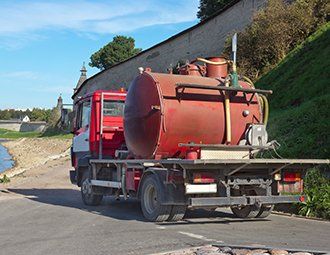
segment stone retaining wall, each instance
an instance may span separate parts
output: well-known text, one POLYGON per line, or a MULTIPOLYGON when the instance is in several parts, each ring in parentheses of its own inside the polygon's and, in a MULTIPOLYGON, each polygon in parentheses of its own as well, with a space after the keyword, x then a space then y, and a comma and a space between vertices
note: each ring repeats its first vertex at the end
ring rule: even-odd
POLYGON ((1 122, 0 120, 0 128, 14 131, 27 132, 40 132, 44 131, 46 127, 46 123, 44 122, 20 122, 6 121, 2 120, 1 122))
POLYGON ((214 17, 204 22, 198 24, 172 37, 165 41, 158 44, 130 59, 111 68, 101 72, 91 77, 85 81, 75 94, 73 98, 92 92, 99 89, 111 89, 123 87, 128 87, 130 83, 138 74, 138 67, 151 67, 154 72, 165 72, 171 65, 175 66, 179 60, 191 60, 197 57, 218 56, 222 51, 227 37, 234 31, 241 30, 249 24, 256 10, 264 6, 267 0, 241 0, 232 6, 226 9, 214 17))

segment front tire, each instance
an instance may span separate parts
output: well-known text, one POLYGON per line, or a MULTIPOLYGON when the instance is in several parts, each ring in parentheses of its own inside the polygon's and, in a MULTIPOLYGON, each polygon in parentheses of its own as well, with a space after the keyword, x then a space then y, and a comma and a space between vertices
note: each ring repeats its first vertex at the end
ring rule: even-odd
POLYGON ((88 170, 84 171, 81 182, 81 193, 82 199, 85 205, 92 206, 96 206, 100 204, 102 200, 103 196, 103 195, 96 194, 93 192, 93 188, 90 184, 90 174, 88 170))
POLYGON ((141 197, 141 208, 144 216, 147 220, 155 222, 160 222, 165 221, 169 218, 171 211, 171 206, 167 205, 161 205, 161 193, 162 191, 159 183, 157 177, 153 174, 150 175, 146 176, 142 184, 141 197))

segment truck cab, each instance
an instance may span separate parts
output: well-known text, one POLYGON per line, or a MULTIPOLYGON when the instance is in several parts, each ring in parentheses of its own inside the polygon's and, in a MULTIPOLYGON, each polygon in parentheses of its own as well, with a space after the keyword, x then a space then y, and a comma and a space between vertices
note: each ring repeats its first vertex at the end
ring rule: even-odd
POLYGON ((75 170, 70 172, 70 177, 72 182, 80 185, 82 174, 89 166, 89 160, 92 159, 102 158, 111 159, 115 158, 115 151, 126 147, 125 146, 123 123, 124 108, 126 96, 126 90, 122 89, 118 91, 108 91, 98 90, 79 99, 74 105, 76 113, 74 123, 74 127, 73 131, 74 135, 71 151, 71 163, 75 170))

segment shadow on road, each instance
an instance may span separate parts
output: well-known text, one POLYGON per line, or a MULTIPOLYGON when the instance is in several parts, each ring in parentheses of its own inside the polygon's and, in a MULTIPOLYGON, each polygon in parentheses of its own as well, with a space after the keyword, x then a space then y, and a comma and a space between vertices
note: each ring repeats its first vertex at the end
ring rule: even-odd
POLYGON ((107 197, 103 200, 101 206, 86 206, 82 201, 81 196, 79 190, 69 189, 8 189, 10 192, 22 195, 31 200, 52 205, 61 206, 79 209, 90 212, 96 214, 114 218, 122 220, 132 220, 145 221, 143 216, 138 202, 133 200, 127 200, 117 201, 113 198, 107 197))
MULTIPOLYGON (((122 200, 118 201, 111 197, 105 197, 100 206, 87 206, 83 204, 79 190, 69 189, 8 189, 10 192, 22 195, 31 200, 52 205, 74 208, 90 212, 96 214, 121 220, 129 220, 146 221, 142 214, 139 202, 135 199, 122 200)), ((220 223, 224 224, 245 222, 252 221, 269 221, 265 219, 240 219, 236 218, 230 213, 219 211, 210 211, 202 209, 198 209, 194 210, 188 210, 185 217, 184 221, 178 222, 172 222, 158 223, 164 225, 193 224, 201 224, 220 223)))

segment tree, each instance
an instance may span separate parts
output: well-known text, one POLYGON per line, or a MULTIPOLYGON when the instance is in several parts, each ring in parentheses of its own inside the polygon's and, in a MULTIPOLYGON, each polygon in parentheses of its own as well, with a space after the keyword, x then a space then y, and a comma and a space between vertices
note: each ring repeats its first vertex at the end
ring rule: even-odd
POLYGON ((43 109, 37 108, 33 108, 30 115, 31 116, 30 119, 32 121, 48 121, 49 117, 51 113, 51 110, 49 109, 43 109))
POLYGON ((200 0, 200 4, 198 14, 197 12, 197 17, 202 21, 206 19, 211 16, 218 11, 223 8, 231 2, 234 0, 200 0))
POLYGON ((17 119, 17 120, 22 119, 26 116, 28 116, 29 117, 31 121, 44 121, 48 122, 49 116, 50 118, 51 110, 49 109, 33 108, 33 110, 32 111, 28 109, 24 111, 20 110, 11 109, 7 110, 0 110, 0 120, 4 120, 17 119))
MULTIPOLYGON (((267 72, 274 67, 294 48, 301 43, 311 34, 315 32, 318 27, 326 22, 328 10, 328 1, 324 0, 297 0, 290 3, 280 0, 269 0, 266 7, 257 12, 254 16, 251 24, 246 27, 243 31, 238 32, 238 67, 240 73, 250 77, 254 80, 257 80, 259 76, 267 72)), ((231 40, 229 36, 222 55, 229 57, 231 53, 231 40)))
POLYGON ((139 53, 143 49, 135 48, 135 41, 132 37, 120 36, 115 36, 112 41, 93 54, 92 54, 90 58, 91 62, 88 64, 92 67, 96 67, 102 70, 107 69, 114 65, 127 59, 139 53))
POLYGON ((60 120, 61 116, 61 114, 58 108, 56 107, 55 107, 49 112, 48 123, 51 127, 56 127, 60 120))
POLYGON ((11 115, 9 111, 7 110, 2 110, 4 111, 0 111, 0 120, 9 120, 11 117, 11 115))

